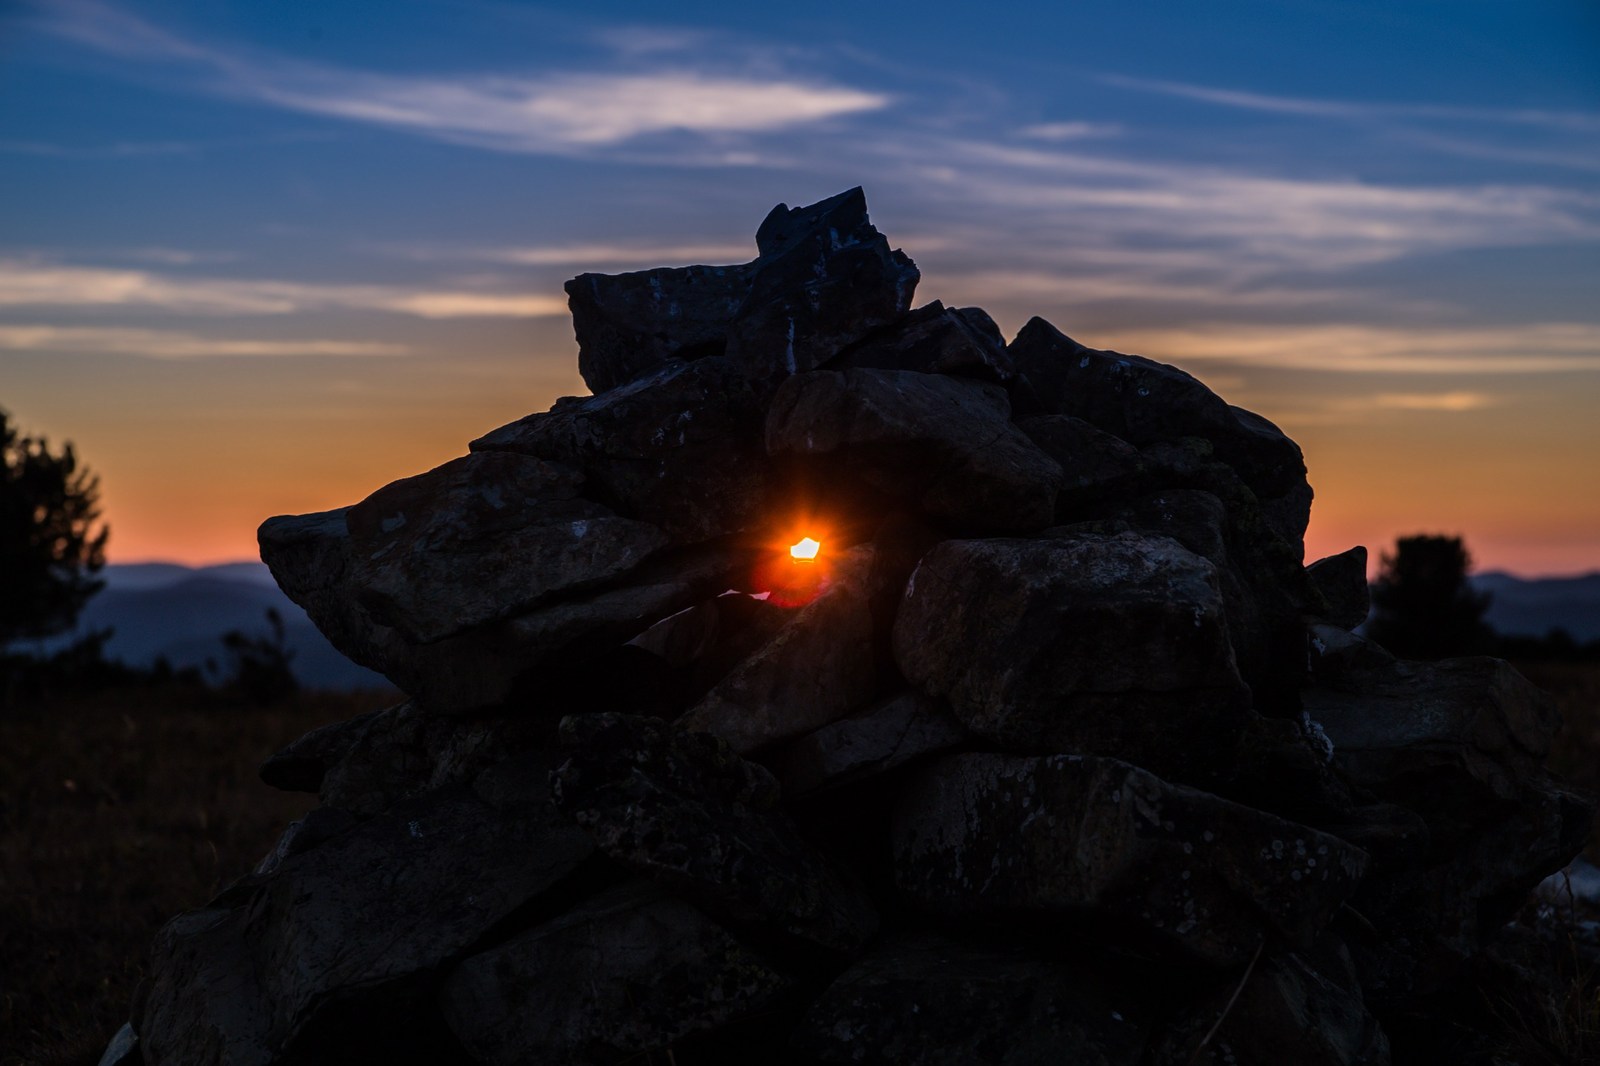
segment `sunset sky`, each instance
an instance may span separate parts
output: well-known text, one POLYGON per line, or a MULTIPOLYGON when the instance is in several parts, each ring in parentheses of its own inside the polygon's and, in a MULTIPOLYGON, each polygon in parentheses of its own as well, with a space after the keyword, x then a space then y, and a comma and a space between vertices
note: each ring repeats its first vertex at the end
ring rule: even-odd
POLYGON ((479 0, 12 2, 0 13, 0 403, 25 430, 72 442, 102 480, 112 561, 218 562, 255 557, 254 529, 267 515, 334 508, 464 452, 468 440, 582 388, 561 283, 576 273, 752 259, 754 228, 775 203, 803 204, 863 184, 874 222, 923 269, 917 300, 986 307, 1009 335, 1038 313, 1081 342, 1171 361, 1282 427, 1303 445, 1316 494, 1308 558, 1418 532, 1462 533, 1480 566, 1539 576, 1600 569, 1600 5, 1585 0, 874 4, 588 3, 561 7, 479 0))

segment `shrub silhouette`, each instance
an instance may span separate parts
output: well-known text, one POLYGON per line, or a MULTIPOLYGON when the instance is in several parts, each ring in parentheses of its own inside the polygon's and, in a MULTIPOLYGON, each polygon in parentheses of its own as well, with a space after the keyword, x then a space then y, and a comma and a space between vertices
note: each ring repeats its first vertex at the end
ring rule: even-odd
POLYGON ((1482 619, 1491 597, 1474 591, 1466 579, 1472 559, 1459 536, 1416 535, 1397 539, 1396 552, 1382 555, 1380 575, 1372 589, 1374 614, 1367 631, 1370 638, 1402 657, 1430 660, 1489 651, 1493 645, 1493 633, 1482 619))
POLYGON ((46 439, 20 435, 4 410, 0 410, 0 646, 14 640, 49 636, 70 629, 86 601, 103 586, 94 576, 102 568, 109 529, 102 523, 97 526, 99 480, 79 466, 70 442, 58 453, 52 452, 46 439))

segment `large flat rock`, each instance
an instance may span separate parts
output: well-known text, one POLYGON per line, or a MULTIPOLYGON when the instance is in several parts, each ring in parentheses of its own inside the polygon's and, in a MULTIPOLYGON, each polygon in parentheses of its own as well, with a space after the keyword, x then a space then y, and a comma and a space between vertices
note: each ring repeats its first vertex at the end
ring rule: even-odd
POLYGON ((1041 753, 1064 751, 1116 755, 1171 775, 1199 778, 1221 771, 1249 714, 1248 699, 1235 667, 1215 571, 1210 563, 1165 537, 1083 533, 1042 540, 993 539, 942 542, 923 558, 906 589, 893 630, 893 655, 912 685, 945 702, 973 733, 1013 750, 1041 753))
POLYGON ((1193 788, 1173 784, 1119 760, 1073 756, 1030 757, 972 753, 944 757, 915 772, 898 796, 893 831, 897 883, 913 901, 936 914, 968 918, 1007 916, 1016 920, 1067 918, 1120 924, 1195 959, 1224 966, 1246 961, 1267 936, 1308 948, 1360 882, 1368 862, 1365 854, 1340 839, 1193 788))

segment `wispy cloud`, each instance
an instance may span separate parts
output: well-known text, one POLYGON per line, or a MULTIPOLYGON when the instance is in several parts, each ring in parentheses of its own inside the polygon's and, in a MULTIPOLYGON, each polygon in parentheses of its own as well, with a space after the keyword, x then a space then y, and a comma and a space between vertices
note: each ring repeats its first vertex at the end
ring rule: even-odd
POLYGON ((648 71, 551 73, 538 76, 486 75, 433 76, 384 74, 309 63, 271 54, 231 50, 187 39, 98 0, 59 0, 44 8, 43 23, 51 32, 98 50, 129 58, 175 64, 202 75, 206 89, 294 111, 391 128, 449 141, 511 152, 570 153, 617 145, 645 135, 682 131, 706 135, 765 132, 886 107, 891 99, 882 93, 783 75, 717 74, 689 66, 648 71))
POLYGON ((1435 393, 1380 393, 1371 400, 1377 407, 1410 411, 1425 411, 1455 413, 1473 411, 1495 406, 1497 401, 1494 397, 1484 393, 1461 391, 1450 391, 1435 393))
POLYGON ((358 357, 407 355, 411 350, 402 345, 363 341, 223 338, 208 337, 189 332, 109 327, 64 327, 52 325, 0 325, 0 350, 45 353, 128 355, 156 359, 191 359, 221 357, 358 357))
POLYGON ((0 307, 121 308, 144 307, 207 315, 278 315, 321 309, 380 311, 432 319, 494 317, 564 317, 568 312, 565 299, 557 295, 464 289, 419 289, 390 286, 333 284, 321 285, 270 280, 246 280, 180 276, 147 271, 44 263, 0 259, 0 307))
POLYGON ((753 241, 744 243, 703 243, 633 245, 604 243, 514 246, 479 246, 424 244, 382 244, 377 249, 408 259, 424 262, 473 262, 523 266, 590 267, 594 266, 643 267, 743 262, 754 258, 756 251, 753 241))
POLYGON ((1065 121, 1034 124, 1017 130, 1018 135, 1025 138, 1044 141, 1065 141, 1119 136, 1124 130, 1120 125, 1111 123, 1098 123, 1083 121, 1065 121))
MULTIPOLYGON (((1457 376, 1600 371, 1600 323, 1544 323, 1517 327, 1386 327, 1333 324, 1292 326, 1226 325, 1148 330, 1116 330, 1077 338, 1084 343, 1176 363, 1215 362, 1244 367, 1265 367, 1325 372, 1459 375, 1457 376)), ((1396 400, 1388 406, 1404 406, 1397 398, 1416 394, 1385 394, 1396 400)))
POLYGON ((1117 87, 1162 94, 1232 108, 1309 117, 1344 119, 1440 119, 1529 126, 1588 132, 1600 131, 1600 113, 1530 108, 1492 108, 1410 103, 1385 103, 1296 97, 1154 79, 1137 78, 1116 74, 1102 74, 1097 80, 1117 87))

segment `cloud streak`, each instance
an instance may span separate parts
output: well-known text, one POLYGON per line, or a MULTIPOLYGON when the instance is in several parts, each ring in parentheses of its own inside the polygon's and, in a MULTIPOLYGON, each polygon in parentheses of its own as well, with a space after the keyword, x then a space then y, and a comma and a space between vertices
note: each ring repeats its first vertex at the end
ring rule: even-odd
POLYGON ((307 311, 333 309, 382 312, 431 319, 503 317, 508 318, 559 317, 569 313, 563 296, 464 289, 416 289, 391 286, 334 284, 320 285, 279 281, 185 277, 140 270, 77 266, 0 259, 0 307, 113 308, 153 308, 202 315, 283 315, 307 311))
POLYGON ((407 346, 363 341, 221 338, 208 337, 189 332, 109 327, 64 327, 52 325, 0 325, 0 350, 39 353, 128 355, 156 359, 192 359, 222 357, 345 357, 404 356, 412 351, 407 346))
MULTIPOLYGON (((1366 326, 1339 324, 1280 326, 1247 324, 1144 330, 1116 330, 1078 338, 1084 343, 1178 363, 1209 363, 1335 373, 1447 375, 1465 376, 1600 371, 1600 323, 1543 323, 1517 327, 1486 327, 1366 326)), ((1399 399, 1386 406, 1405 406, 1399 399)), ((1394 398, 1416 394, 1386 394, 1394 398)))
POLYGON ((210 91, 302 113, 347 120, 500 151, 570 154, 619 145, 647 135, 683 132, 706 136, 770 132, 889 106, 890 98, 882 93, 791 77, 709 73, 690 67, 618 72, 565 72, 537 76, 485 75, 437 76, 385 74, 303 62, 276 55, 226 50, 180 37, 99 0, 58 0, 43 9, 42 23, 48 31, 93 49, 131 59, 176 64, 202 75, 210 91))
POLYGON ((1531 108, 1490 108, 1427 104, 1376 103, 1286 96, 1155 79, 1138 78, 1115 74, 1101 74, 1097 80, 1116 87, 1171 96, 1230 108, 1270 113, 1337 119, 1431 119, 1503 124, 1585 132, 1600 131, 1600 114, 1531 108))

